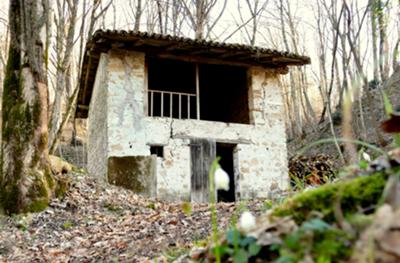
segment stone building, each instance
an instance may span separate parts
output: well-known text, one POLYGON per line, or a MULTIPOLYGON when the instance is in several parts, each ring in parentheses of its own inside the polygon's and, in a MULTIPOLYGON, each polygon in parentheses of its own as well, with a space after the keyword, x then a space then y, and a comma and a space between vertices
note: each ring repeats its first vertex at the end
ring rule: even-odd
POLYGON ((77 112, 77 118, 88 118, 88 171, 99 178, 107 178, 109 182, 130 188, 142 194, 166 200, 181 200, 203 202, 208 201, 208 171, 211 161, 217 156, 221 157, 221 165, 230 174, 230 191, 218 191, 218 200, 231 201, 242 199, 266 197, 271 190, 286 188, 288 184, 284 105, 278 75, 288 73, 288 67, 309 64, 309 58, 286 52, 235 44, 220 43, 154 34, 119 31, 97 31, 87 44, 82 71, 77 112))

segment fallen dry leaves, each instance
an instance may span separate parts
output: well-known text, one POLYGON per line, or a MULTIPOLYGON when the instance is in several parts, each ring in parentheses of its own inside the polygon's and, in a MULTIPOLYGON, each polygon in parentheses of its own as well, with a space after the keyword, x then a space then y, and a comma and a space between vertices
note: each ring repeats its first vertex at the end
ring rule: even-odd
MULTIPOLYGON (((73 180, 72 186, 63 200, 54 199, 48 209, 40 213, 33 214, 23 217, 0 217, 0 262, 96 262, 100 261, 113 262, 148 262, 153 258, 160 255, 166 248, 188 246, 194 241, 206 239, 211 232, 210 215, 208 204, 194 204, 189 215, 182 210, 182 203, 169 203, 146 199, 127 190, 96 181, 87 175, 81 174, 72 174, 73 180)), ((226 228, 237 207, 231 203, 218 204, 219 225, 221 229, 226 228)), ((246 204, 254 212, 259 212, 262 206, 262 202, 253 201, 246 204)))
POLYGON ((375 215, 374 223, 365 231, 359 241, 357 242, 353 256, 350 262, 358 262, 362 263, 373 262, 378 262, 391 263, 400 262, 400 209, 394 210, 389 204, 385 204, 379 208, 375 215))

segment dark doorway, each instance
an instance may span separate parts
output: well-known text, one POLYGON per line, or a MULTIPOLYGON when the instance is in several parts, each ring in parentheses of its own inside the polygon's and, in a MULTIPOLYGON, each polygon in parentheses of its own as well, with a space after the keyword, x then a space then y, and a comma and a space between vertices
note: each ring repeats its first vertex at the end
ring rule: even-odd
POLYGON ((235 184, 234 167, 233 152, 235 145, 231 144, 217 143, 216 146, 216 155, 221 158, 220 159, 219 163, 222 168, 223 169, 228 173, 230 180, 229 190, 228 191, 222 190, 218 190, 217 195, 219 203, 220 202, 235 202, 235 184))

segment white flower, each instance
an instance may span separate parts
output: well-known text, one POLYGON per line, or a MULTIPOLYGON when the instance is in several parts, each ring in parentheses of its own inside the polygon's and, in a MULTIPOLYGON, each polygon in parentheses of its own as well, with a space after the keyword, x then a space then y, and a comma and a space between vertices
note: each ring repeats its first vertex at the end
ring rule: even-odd
POLYGON ((246 232, 248 232, 256 227, 256 220, 252 213, 247 211, 244 212, 243 212, 239 220, 239 228, 240 228, 246 232))
POLYGON ((222 190, 228 191, 229 189, 229 177, 227 173, 221 168, 219 168, 221 167, 217 168, 214 174, 214 178, 215 186, 217 190, 224 189, 222 190))
POLYGON ((363 152, 362 155, 365 161, 366 159, 367 162, 371 162, 371 158, 370 155, 369 155, 365 152, 363 152))

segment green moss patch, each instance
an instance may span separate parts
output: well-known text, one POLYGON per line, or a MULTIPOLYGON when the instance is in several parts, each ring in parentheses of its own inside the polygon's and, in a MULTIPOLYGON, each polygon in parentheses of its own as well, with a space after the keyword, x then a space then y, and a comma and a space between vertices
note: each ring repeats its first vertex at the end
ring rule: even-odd
POLYGON ((55 191, 55 196, 60 199, 62 199, 65 195, 69 188, 71 183, 71 177, 68 175, 67 175, 60 174, 56 176, 56 182, 57 180, 55 191))
POLYGON ((301 223, 309 218, 312 211, 316 211, 321 212, 325 221, 330 222, 335 221, 334 211, 334 207, 337 199, 341 202, 341 207, 345 215, 356 212, 361 208, 367 208, 379 202, 388 176, 384 173, 377 173, 369 176, 359 177, 354 179, 325 185, 318 188, 301 193, 289 199, 281 205, 276 208, 273 213, 277 216, 291 216, 297 223, 301 223))
POLYGON ((108 160, 108 181, 112 184, 126 188, 132 190, 136 193, 146 196, 150 197, 155 196, 156 186, 156 160, 154 156, 130 156, 126 157, 110 157, 108 160))
POLYGON ((42 211, 46 209, 49 203, 49 199, 47 198, 42 198, 34 201, 27 207, 27 212, 38 212, 42 211))

